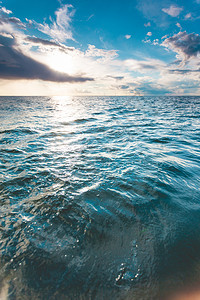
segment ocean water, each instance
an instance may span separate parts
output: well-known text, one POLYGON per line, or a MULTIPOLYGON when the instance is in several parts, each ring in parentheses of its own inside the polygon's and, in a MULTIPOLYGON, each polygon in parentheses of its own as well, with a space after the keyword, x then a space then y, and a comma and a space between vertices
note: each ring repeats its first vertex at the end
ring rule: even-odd
POLYGON ((141 300, 174 299, 175 295, 186 292, 200 292, 200 97, 0 97, 0 299, 19 300, 106 299, 141 300))

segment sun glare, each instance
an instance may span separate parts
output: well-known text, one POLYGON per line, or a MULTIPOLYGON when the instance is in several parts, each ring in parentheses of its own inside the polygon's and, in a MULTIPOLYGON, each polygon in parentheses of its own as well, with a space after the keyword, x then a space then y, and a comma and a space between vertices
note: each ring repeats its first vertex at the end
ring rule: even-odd
POLYGON ((48 55, 47 62, 49 66, 53 69, 57 71, 66 73, 71 75, 76 73, 76 69, 75 64, 73 57, 65 53, 59 52, 61 51, 57 51, 55 52, 54 52, 50 55, 48 55))

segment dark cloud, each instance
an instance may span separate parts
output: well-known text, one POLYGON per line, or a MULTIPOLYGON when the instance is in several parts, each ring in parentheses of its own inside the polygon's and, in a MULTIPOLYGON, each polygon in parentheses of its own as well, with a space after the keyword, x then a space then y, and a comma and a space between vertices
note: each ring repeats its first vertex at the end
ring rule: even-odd
POLYGON ((25 40, 25 41, 30 42, 36 44, 47 46, 57 47, 61 49, 59 50, 69 51, 67 50, 72 51, 74 50, 71 46, 71 48, 64 45, 59 44, 53 41, 51 41, 44 39, 35 37, 27 36, 25 40))
POLYGON ((178 65, 182 63, 182 60, 178 60, 178 59, 168 64, 169 66, 174 65, 178 65))
POLYGON ((151 70, 152 69, 153 70, 157 69, 157 67, 151 64, 145 63, 139 63, 140 68, 143 69, 148 69, 146 70, 150 69, 151 70))
POLYGON ((70 76, 65 73, 58 72, 51 69, 46 65, 24 54, 19 50, 17 50, 16 46, 16 42, 15 38, 10 38, 0 35, 0 78, 7 79, 38 79, 46 81, 59 82, 71 82, 69 83, 78 82, 82 82, 95 80, 93 78, 89 78, 80 76, 70 76))
POLYGON ((111 88, 117 90, 128 90, 132 87, 131 86, 127 84, 124 84, 120 85, 111 85, 111 88))
POLYGON ((115 76, 107 75, 107 77, 118 80, 121 80, 125 78, 122 76, 115 76))
POLYGON ((47 46, 51 46, 60 47, 60 45, 55 42, 50 41, 48 40, 35 37, 28 36, 25 40, 29 42, 36 43, 34 44, 39 44, 47 46))
POLYGON ((125 89, 129 89, 129 85, 120 85, 119 88, 125 90, 125 89))
POLYGON ((26 27, 24 23, 22 22, 21 21, 21 20, 15 17, 9 17, 5 18, 4 16, 4 18, 0 18, 0 25, 7 24, 12 24, 16 26, 24 29, 26 27))
POLYGON ((200 69, 192 70, 194 69, 173 69, 168 71, 171 73, 179 74, 183 74, 184 76, 184 74, 193 73, 199 73, 200 71, 200 69))
POLYGON ((200 52, 200 35, 193 33, 187 34, 185 30, 184 32, 180 32, 171 37, 165 39, 163 43, 161 44, 165 47, 168 48, 181 55, 184 59, 185 60, 187 60, 193 57, 196 57, 200 52))

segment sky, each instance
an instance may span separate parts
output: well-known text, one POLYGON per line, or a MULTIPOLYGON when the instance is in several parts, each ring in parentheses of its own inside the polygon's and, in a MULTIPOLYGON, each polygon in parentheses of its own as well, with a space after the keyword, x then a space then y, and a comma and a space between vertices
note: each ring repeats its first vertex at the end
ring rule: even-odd
POLYGON ((0 5, 0 95, 134 95, 200 95, 200 0, 125 0, 121 1, 117 0, 74 0, 70 1, 52 0, 36 0, 32 1, 22 0, 1 0, 0 5))

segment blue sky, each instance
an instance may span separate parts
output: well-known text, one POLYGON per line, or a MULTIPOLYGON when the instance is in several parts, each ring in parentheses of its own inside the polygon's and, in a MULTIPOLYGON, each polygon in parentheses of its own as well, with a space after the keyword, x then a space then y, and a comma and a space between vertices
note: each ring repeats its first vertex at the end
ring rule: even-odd
POLYGON ((69 2, 59 1, 47 1, 3 0, 0 4, 0 89, 2 95, 67 95, 149 95, 200 94, 199 82, 200 66, 200 38, 199 34, 200 22, 200 0, 183 1, 127 0, 122 1, 88 0, 83 1, 75 0, 69 2))

